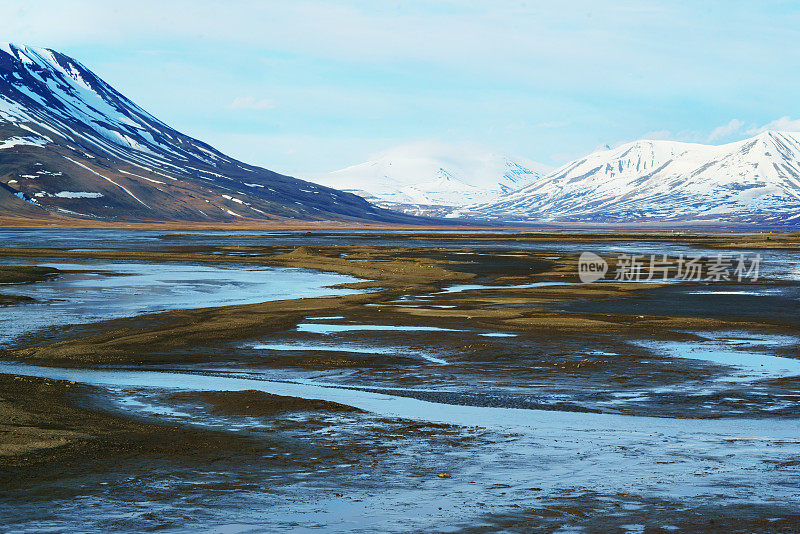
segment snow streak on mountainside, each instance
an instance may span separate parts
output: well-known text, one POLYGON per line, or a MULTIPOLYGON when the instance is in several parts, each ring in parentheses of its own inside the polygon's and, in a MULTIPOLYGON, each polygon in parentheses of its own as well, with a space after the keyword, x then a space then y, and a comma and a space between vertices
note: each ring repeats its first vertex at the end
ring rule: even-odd
POLYGON ((53 214, 114 220, 167 220, 204 222, 272 219, 409 221, 398 214, 378 209, 358 197, 239 162, 201 142, 172 129, 126 98, 75 60, 51 50, 2 43, 0 47, 0 215, 39 216, 53 214))
POLYGON ((520 188, 537 180, 549 170, 543 165, 521 158, 515 158, 503 153, 490 152, 471 145, 454 145, 437 142, 425 142, 400 146, 384 151, 369 161, 315 178, 315 182, 358 194, 378 205, 409 213, 452 216, 458 214, 458 208, 473 204, 492 201, 503 194, 520 188))
POLYGON ((743 141, 717 146, 664 141, 637 141, 609 150, 598 152, 564 166, 539 181, 490 203, 471 208, 470 212, 483 218, 522 221, 597 222, 671 221, 724 221, 736 223, 760 223, 779 226, 800 224, 800 134, 769 131, 743 141))

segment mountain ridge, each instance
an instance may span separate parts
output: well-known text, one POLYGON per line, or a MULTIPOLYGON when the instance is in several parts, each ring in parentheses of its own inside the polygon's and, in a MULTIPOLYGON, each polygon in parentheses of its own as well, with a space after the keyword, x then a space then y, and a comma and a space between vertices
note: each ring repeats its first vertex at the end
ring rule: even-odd
POLYGON ((488 150, 473 144, 453 144, 436 141, 424 141, 397 146, 380 152, 367 161, 313 178, 318 183, 336 187, 360 195, 378 205, 408 213, 451 216, 465 206, 494 199, 505 193, 528 184, 541 177, 549 168, 541 164, 501 152, 488 150))
POLYGON ((781 224, 800 213, 800 133, 766 131, 745 140, 719 145, 653 140, 638 140, 607 150, 598 151, 568 163, 534 183, 491 202, 472 206, 467 211, 480 218, 525 222, 632 222, 655 221, 713 221, 747 223, 781 224))
POLYGON ((244 163, 223 154, 207 144, 171 128, 120 93, 79 62, 57 51, 7 43, 0 45, 0 183, 0 209, 6 216, 38 208, 42 215, 115 220, 189 221, 214 223, 247 220, 337 220, 421 224, 418 220, 377 208, 356 196, 244 163))

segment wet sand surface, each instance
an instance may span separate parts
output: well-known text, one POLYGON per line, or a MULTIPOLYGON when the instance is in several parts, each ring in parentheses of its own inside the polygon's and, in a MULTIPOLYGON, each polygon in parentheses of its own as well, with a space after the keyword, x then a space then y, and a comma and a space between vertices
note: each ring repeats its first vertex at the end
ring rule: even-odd
MULTIPOLYGON (((123 230, 97 236, 86 230, 59 233, 62 246, 46 246, 47 234, 33 232, 27 244, 0 250, 2 293, 39 300, 0 302, 0 319, 39 304, 53 283, 69 284, 77 265, 106 282, 133 266, 152 265, 207 276, 209 268, 256 274, 287 268, 351 278, 313 281, 322 291, 304 298, 259 298, 294 291, 283 279, 242 282, 247 298, 233 304, 216 284, 193 307, 180 298, 165 300, 159 313, 96 313, 90 321, 23 330, 2 347, 0 370, 0 506, 5 530, 257 531, 326 529, 330 531, 695 532, 792 532, 800 529, 800 389, 800 248, 798 236, 562 235, 496 234, 290 233, 131 233, 127 249, 123 230), (742 251, 762 253, 764 277, 754 282, 578 283, 577 256, 585 249, 601 254, 742 251)), ((80 310, 88 298, 77 291, 61 304, 80 310)), ((137 298, 146 300, 152 287, 142 283, 137 298)))

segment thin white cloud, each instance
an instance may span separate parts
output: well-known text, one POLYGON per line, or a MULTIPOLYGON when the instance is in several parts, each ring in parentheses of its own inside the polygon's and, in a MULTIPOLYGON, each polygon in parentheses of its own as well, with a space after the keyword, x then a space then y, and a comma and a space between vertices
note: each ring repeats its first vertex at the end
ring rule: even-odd
POLYGON ((718 126, 712 130, 707 139, 710 142, 728 137, 739 132, 744 127, 745 123, 735 117, 726 124, 718 126))
POLYGON ((273 101, 268 99, 257 99, 251 96, 239 96, 241 97, 236 97, 228 107, 231 109, 240 110, 261 110, 272 109, 276 106, 273 101))
POLYGON ((540 128, 550 129, 557 128, 561 128, 569 125, 571 122, 564 120, 562 121, 557 121, 541 122, 534 125, 535 127, 540 128))
MULTIPOLYGON (((142 0, 136 3, 103 2, 98 0, 77 0, 67 3, 51 0, 7 0, 3 6, 4 39, 21 39, 56 47, 95 44, 146 43, 174 39, 243 49, 252 54, 268 50, 285 52, 294 56, 383 65, 389 62, 419 62, 472 75, 497 76, 536 86, 546 79, 550 85, 572 89, 579 85, 589 90, 665 93, 724 87, 741 68, 761 68, 761 74, 768 74, 773 51, 767 44, 790 42, 796 35, 790 20, 783 25, 761 24, 770 30, 743 43, 732 26, 708 47, 708 62, 691 53, 709 39, 707 16, 719 16, 720 9, 710 9, 689 18, 686 8, 670 5, 640 6, 635 1, 599 6, 591 0, 573 0, 567 10, 558 2, 528 2, 487 0, 435 2, 384 3, 361 0, 274 2, 259 0, 242 0, 225 5, 215 2, 142 0), (679 73, 665 84, 662 73, 679 73), (678 38, 652 39, 660 33, 678 38)), ((755 12, 746 18, 747 28, 758 27, 755 12)))
POLYGON ((792 119, 788 116, 785 116, 760 126, 756 126, 751 128, 746 132, 753 135, 771 130, 796 132, 800 130, 800 119, 792 119))

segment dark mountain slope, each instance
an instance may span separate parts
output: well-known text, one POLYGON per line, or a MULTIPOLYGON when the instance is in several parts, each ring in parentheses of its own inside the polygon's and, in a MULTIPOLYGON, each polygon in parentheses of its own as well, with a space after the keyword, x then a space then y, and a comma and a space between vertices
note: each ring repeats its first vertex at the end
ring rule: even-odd
POLYGON ((290 177, 232 159, 204 143, 176 131, 150 115, 76 61, 56 51, 0 44, 0 215, 59 214, 70 217, 100 219, 112 221, 173 221, 204 222, 292 220, 329 220, 416 224, 433 222, 379 209, 357 196, 290 177))

